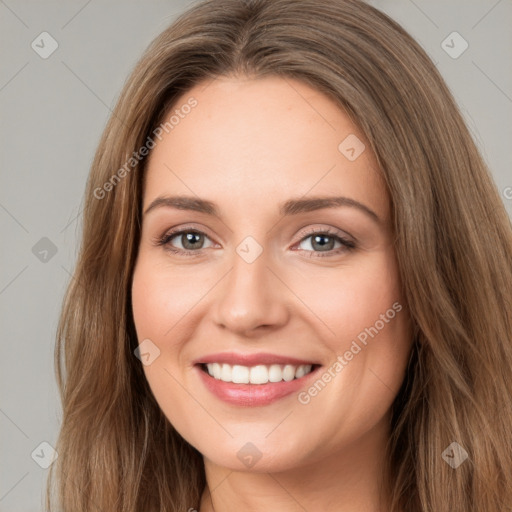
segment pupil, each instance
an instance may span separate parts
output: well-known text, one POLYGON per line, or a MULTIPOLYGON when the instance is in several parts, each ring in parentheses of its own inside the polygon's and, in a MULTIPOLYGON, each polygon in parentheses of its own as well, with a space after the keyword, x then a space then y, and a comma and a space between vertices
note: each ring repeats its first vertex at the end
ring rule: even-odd
POLYGON ((324 242, 320 242, 320 248, 321 248, 325 249, 327 245, 327 249, 332 249, 333 239, 329 236, 321 235, 317 235, 314 237, 314 241, 313 245, 318 242, 318 241, 323 239, 325 242, 325 239, 331 239, 330 244, 329 242, 325 243, 324 242))
POLYGON ((200 239, 201 235, 197 233, 188 233, 184 236, 186 237, 186 242, 184 245, 185 248, 187 248, 187 244, 192 244, 196 243, 201 240, 200 239), (194 242, 194 238, 199 238, 199 240, 196 239, 194 242))

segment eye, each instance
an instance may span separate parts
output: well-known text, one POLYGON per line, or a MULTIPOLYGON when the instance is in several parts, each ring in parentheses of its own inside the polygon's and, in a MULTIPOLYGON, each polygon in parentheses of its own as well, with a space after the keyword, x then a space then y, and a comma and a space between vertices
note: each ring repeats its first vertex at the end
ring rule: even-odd
MULTIPOLYGON (((308 253, 308 257, 324 257, 337 255, 341 253, 354 250, 356 245, 353 241, 344 237, 341 232, 334 231, 330 228, 322 228, 306 232, 298 244, 301 251, 308 253)), ((163 246, 167 251, 184 256, 196 256, 201 254, 201 250, 212 246, 204 246, 205 240, 210 240, 206 234, 196 229, 190 228, 184 228, 165 233, 162 237, 155 240, 155 244, 159 246, 163 246)))
POLYGON ((176 253, 183 253, 187 254, 199 252, 203 247, 205 239, 209 239, 206 234, 195 229, 182 229, 180 230, 167 233, 157 241, 157 245, 165 246, 166 250, 176 253), (177 247, 171 243, 175 238, 179 246, 177 247))
POLYGON ((348 251, 354 250, 356 246, 354 242, 346 238, 337 231, 333 231, 330 229, 323 228, 314 231, 302 238, 299 244, 300 249, 310 253, 307 257, 323 257, 336 255, 348 251), (334 246, 338 243, 338 247, 334 246), (318 254, 320 253, 327 253, 325 254, 318 254))

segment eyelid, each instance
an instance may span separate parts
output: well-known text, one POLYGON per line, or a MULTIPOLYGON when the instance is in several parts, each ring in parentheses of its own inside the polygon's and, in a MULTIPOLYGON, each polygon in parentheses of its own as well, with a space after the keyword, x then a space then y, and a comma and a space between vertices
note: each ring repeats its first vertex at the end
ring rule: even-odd
MULTIPOLYGON (((164 240, 169 240, 180 234, 184 232, 195 232, 204 235, 208 238, 213 241, 212 237, 206 232, 207 230, 203 227, 197 227, 194 225, 179 225, 175 227, 166 229, 162 235, 153 239, 153 242, 157 245, 164 245, 164 240)), ((199 253, 202 249, 189 252, 199 253)), ((187 252, 187 250, 181 250, 177 249, 183 252, 187 252)))
POLYGON ((341 230, 332 226, 326 225, 316 228, 310 228, 306 227, 301 229, 298 234, 299 238, 298 242, 302 241, 304 237, 313 235, 317 233, 326 234, 333 236, 337 236, 344 239, 350 239, 354 243, 358 242, 356 238, 349 233, 341 230))

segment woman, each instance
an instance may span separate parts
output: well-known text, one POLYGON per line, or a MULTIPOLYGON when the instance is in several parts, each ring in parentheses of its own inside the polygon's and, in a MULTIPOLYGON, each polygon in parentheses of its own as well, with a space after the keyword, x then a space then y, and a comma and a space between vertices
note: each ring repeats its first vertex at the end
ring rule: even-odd
MULTIPOLYGON (((358 0, 215 0, 196 4, 152 43, 129 78, 98 148, 88 181, 81 252, 63 307, 56 349, 57 374, 63 402, 63 421, 57 445, 57 499, 65 510, 172 511, 291 510, 354 511, 512 511, 512 395, 508 383, 512 362, 512 230, 508 217, 488 171, 441 76, 418 44, 387 16, 358 0)), ((50 477, 47 506, 52 507, 50 477)))

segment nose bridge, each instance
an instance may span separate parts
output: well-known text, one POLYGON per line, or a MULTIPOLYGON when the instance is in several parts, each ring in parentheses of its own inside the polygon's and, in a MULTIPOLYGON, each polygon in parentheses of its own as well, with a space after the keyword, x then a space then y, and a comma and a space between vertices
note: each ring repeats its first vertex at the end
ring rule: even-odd
POLYGON ((231 261, 231 270, 226 276, 222 289, 218 296, 215 307, 215 320, 217 324, 234 331, 241 333, 250 331, 262 326, 266 327, 279 325, 286 321, 287 315, 285 291, 269 268, 271 264, 268 251, 252 237, 246 237, 235 249, 231 261))

